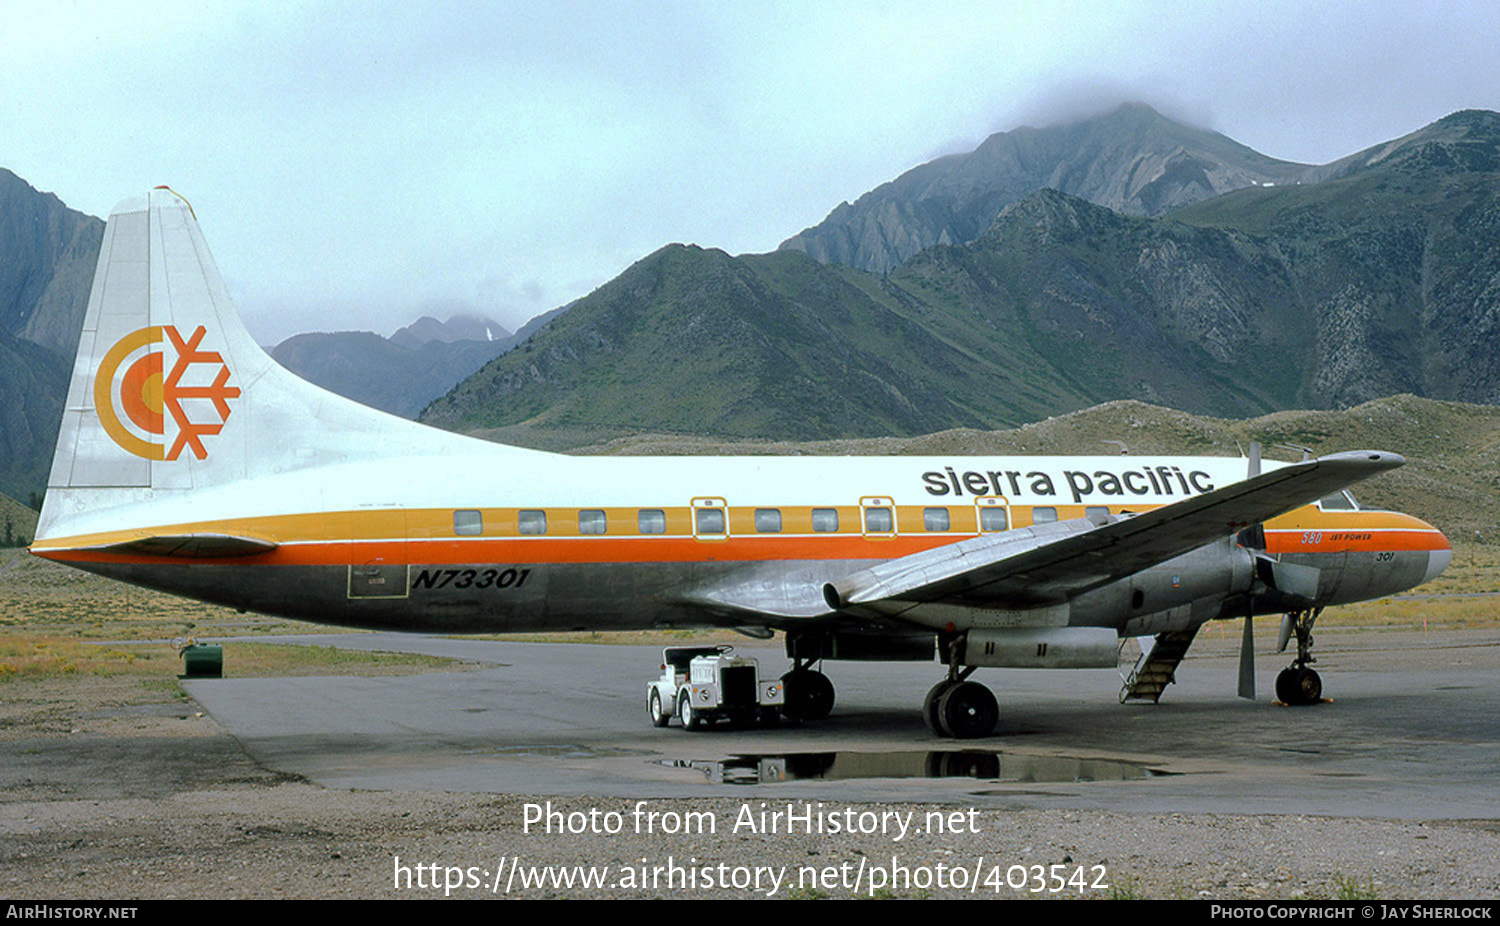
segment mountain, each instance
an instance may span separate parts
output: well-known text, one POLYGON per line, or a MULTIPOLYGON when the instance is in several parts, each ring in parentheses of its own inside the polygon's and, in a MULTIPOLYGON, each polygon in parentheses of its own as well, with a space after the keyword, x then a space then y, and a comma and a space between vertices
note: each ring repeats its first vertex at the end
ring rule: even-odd
POLYGON ((1025 127, 992 135, 970 153, 940 158, 912 169, 850 203, 840 204, 824 221, 783 242, 779 249, 803 251, 823 263, 834 262, 877 273, 886 273, 926 247, 971 242, 985 232, 1006 206, 1037 190, 1050 187, 1127 215, 1155 216, 1236 189, 1264 184, 1296 182, 1314 168, 1268 157, 1215 132, 1180 125, 1143 104, 1133 103, 1092 119, 1046 128, 1025 127))
POLYGON ((65 361, 61 356, 28 341, 0 332, 0 492, 23 499, 44 489, 51 463, 66 394, 71 357, 65 361))
POLYGON ((561 447, 645 430, 741 437, 832 438, 1017 424, 1119 398, 1134 398, 1216 416, 1247 416, 1293 407, 1338 408, 1401 392, 1455 401, 1500 404, 1500 114, 1465 111, 1408 136, 1319 169, 1324 180, 1240 189, 1155 217, 1126 215, 1056 190, 1037 190, 1004 208, 984 233, 968 244, 932 246, 880 276, 787 250, 739 257, 682 245, 667 246, 637 263, 428 407, 421 419, 458 430, 498 430, 507 439, 561 447))
POLYGON ((734 259, 721 251, 672 244, 644 259, 533 334, 525 343, 490 364, 427 409, 421 420, 447 427, 492 427, 527 422, 553 428, 604 425, 614 428, 680 429, 688 432, 813 437, 836 433, 910 433, 925 422, 976 423, 982 419, 949 398, 931 376, 940 367, 952 391, 968 400, 962 352, 935 340, 903 317, 896 303, 844 268, 830 268, 792 252, 734 259))
MULTIPOLYGON (((420 420, 457 430, 522 427, 533 432, 575 431, 582 442, 641 430, 786 439, 918 434, 941 428, 1014 425, 1126 395, 1212 413, 1253 414, 1283 407, 1297 392, 1261 381, 1265 360, 1236 354, 1230 345, 1250 327, 1222 305, 1197 327, 1180 330, 1170 313, 1201 295, 1190 284, 1172 290, 1170 280, 1132 279, 1121 258, 1145 246, 1168 249, 1176 261, 1194 261, 1203 291, 1234 290, 1214 265, 1232 236, 1120 215, 1047 190, 1012 207, 989 234, 972 246, 931 249, 884 277, 819 262, 791 251, 734 258, 722 252, 673 244, 649 256, 429 406, 420 420)), ((1261 340, 1280 344, 1279 364, 1300 333, 1267 331, 1261 340)))
POLYGON ((408 418, 413 418, 429 403, 508 348, 513 340, 509 332, 489 320, 461 317, 443 323, 426 316, 387 339, 368 331, 305 333, 284 340, 271 351, 273 359, 302 378, 361 403, 408 418), (467 334, 478 334, 477 338, 460 337, 467 334))
POLYGON ((0 494, 0 547, 24 546, 34 538, 38 519, 38 512, 5 494, 0 494))
POLYGON ((1311 401, 1321 407, 1350 405, 1383 393, 1404 392, 1469 402, 1500 403, 1500 113, 1463 110, 1416 132, 1327 166, 1328 181, 1272 190, 1243 190, 1178 211, 1171 218, 1204 230, 1235 231, 1261 243, 1295 291, 1294 304, 1270 307, 1316 320, 1316 340, 1301 351, 1311 401))
POLYGON ((39 192, 8 170, 0 169, 0 491, 23 499, 44 488, 55 444, 73 356, 86 305, 104 225, 101 220, 67 208, 52 194, 39 192))
POLYGON ((480 341, 507 341, 515 337, 512 333, 491 319, 462 314, 451 317, 447 322, 442 322, 431 316, 423 316, 415 322, 395 332, 389 340, 401 346, 414 349, 433 341, 444 343, 467 340, 480 341))
POLYGON ((39 192, 8 170, 0 168, 0 256, 0 330, 38 345, 71 360, 88 297, 105 222, 68 208, 53 194, 39 192))

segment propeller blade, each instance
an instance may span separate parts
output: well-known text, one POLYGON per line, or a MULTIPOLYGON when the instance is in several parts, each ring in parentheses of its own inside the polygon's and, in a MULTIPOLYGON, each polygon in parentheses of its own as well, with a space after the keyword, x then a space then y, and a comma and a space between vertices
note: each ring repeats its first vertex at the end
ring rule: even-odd
POLYGON ((1252 618, 1246 615, 1240 656, 1239 673, 1238 696, 1250 700, 1256 700, 1256 688, 1253 645, 1253 629, 1252 618))
POLYGON ((1278 639, 1277 653, 1285 652, 1293 631, 1293 621, 1291 613, 1284 613, 1282 619, 1278 639))

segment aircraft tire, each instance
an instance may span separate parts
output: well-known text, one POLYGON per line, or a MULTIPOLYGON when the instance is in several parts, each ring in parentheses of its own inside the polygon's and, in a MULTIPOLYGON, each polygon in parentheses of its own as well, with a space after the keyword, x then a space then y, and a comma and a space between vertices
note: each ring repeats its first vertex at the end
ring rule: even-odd
POLYGON ((998 721, 998 704, 988 688, 978 683, 965 681, 953 686, 940 697, 938 704, 938 715, 944 727, 957 739, 966 739, 986 736, 992 733, 998 721))
POLYGON ((1320 703, 1322 698, 1321 678, 1316 671, 1308 668, 1288 668, 1278 674, 1276 684, 1277 697, 1282 703, 1292 706, 1302 706, 1320 703))
POLYGON ((1282 670, 1276 677, 1275 687, 1277 700, 1284 704, 1291 705, 1295 704, 1295 691, 1294 678, 1296 670, 1289 668, 1282 670))
POLYGON ((1304 705, 1320 703, 1322 698, 1321 678, 1317 672, 1311 669, 1305 668, 1298 673, 1296 684, 1299 699, 1298 703, 1304 705))
POLYGON ((667 727, 671 717, 664 711, 659 691, 653 687, 650 691, 648 698, 648 715, 653 726, 658 727, 667 727))
POLYGON ((789 719, 801 721, 823 719, 830 714, 835 702, 835 692, 832 684, 823 673, 807 669, 796 669, 782 676, 785 702, 783 712, 789 719))
POLYGON ((952 733, 943 726, 938 706, 942 697, 952 686, 952 682, 945 680, 936 685, 929 691, 924 699, 922 711, 924 721, 931 732, 938 736, 946 738, 952 737, 952 733))

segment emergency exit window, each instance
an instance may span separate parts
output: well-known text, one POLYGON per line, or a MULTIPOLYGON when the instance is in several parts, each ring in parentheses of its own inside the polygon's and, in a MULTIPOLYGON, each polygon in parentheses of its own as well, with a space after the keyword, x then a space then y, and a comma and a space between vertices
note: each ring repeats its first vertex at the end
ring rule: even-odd
POLYGON ((724 534, 726 522, 724 510, 716 508, 696 508, 695 513, 696 530, 699 535, 708 534, 724 534))
POLYGON ((1007 510, 1003 507, 981 507, 980 512, 980 522, 981 530, 987 532, 996 532, 1009 530, 1007 510))
POLYGON ((892 509, 885 507, 869 507, 864 509, 866 531, 873 533, 890 533, 894 531, 892 509))

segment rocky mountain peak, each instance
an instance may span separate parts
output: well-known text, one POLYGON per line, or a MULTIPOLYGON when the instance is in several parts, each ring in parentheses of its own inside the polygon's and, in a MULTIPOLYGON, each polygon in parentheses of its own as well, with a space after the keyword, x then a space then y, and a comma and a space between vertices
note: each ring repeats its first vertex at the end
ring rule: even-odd
POLYGON ((1218 133, 1178 123, 1145 104, 1131 102, 1092 118, 1041 128, 1024 127, 990 136, 970 153, 945 157, 919 166, 848 204, 841 204, 823 222, 785 241, 780 249, 802 251, 819 260, 884 274, 926 246, 969 243, 984 233, 1006 206, 1037 190, 1052 188, 1128 215, 1154 216, 1239 188, 1296 180, 1309 166, 1267 157, 1218 133))

